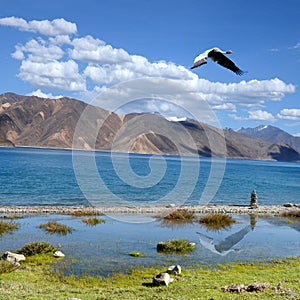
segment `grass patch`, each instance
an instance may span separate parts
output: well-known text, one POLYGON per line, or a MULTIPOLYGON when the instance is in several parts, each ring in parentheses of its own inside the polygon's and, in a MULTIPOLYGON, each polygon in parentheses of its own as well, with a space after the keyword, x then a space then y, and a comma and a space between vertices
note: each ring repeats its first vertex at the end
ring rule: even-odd
POLYGON ((72 232, 73 229, 70 227, 66 225, 58 223, 54 221, 50 221, 44 224, 39 225, 38 228, 43 229, 47 232, 51 234, 54 234, 65 235, 72 232))
POLYGON ((83 221, 85 224, 92 226, 95 226, 101 223, 105 223, 105 220, 101 219, 97 217, 93 217, 91 218, 84 218, 83 221))
POLYGON ((19 227, 20 226, 16 223, 12 222, 8 222, 0 220, 0 236, 5 233, 7 232, 11 232, 18 229, 19 227))
POLYGON ((10 215, 4 215, 0 217, 0 218, 10 220, 20 219, 23 218, 22 216, 14 214, 10 215))
POLYGON ((49 253, 53 254, 57 249, 56 247, 51 244, 47 242, 42 242, 38 241, 36 242, 32 242, 25 245, 24 247, 17 251, 18 253, 22 254, 26 257, 28 256, 32 256, 40 254, 49 254, 49 253))
POLYGON ((157 245, 157 252, 162 253, 169 254, 173 253, 180 254, 185 254, 193 251, 195 247, 195 243, 190 242, 186 240, 176 239, 172 240, 171 240, 164 242, 159 242, 157 245))
POLYGON ((236 263, 220 265, 213 270, 197 267, 192 270, 183 269, 182 275, 174 277, 174 281, 168 286, 152 287, 152 276, 166 270, 163 268, 150 268, 133 270, 130 274, 116 274, 104 279, 85 276, 79 277, 54 274, 49 266, 39 263, 39 256, 35 256, 25 261, 22 268, 16 272, 1 274, 1 280, 0 291, 1 299, 14 300, 14 299, 41 300, 77 298, 84 299, 130 300, 171 299, 222 299, 228 300, 251 299, 258 299, 262 300, 277 299, 298 299, 300 295, 299 273, 300 267, 300 258, 279 260, 267 263, 262 262, 243 264, 236 263), (264 291, 255 293, 246 292, 240 294, 223 292, 222 287, 233 284, 249 284, 257 282, 269 282, 270 288, 264 291), (274 288, 281 282, 283 289, 278 291, 274 288))
POLYGON ((15 265, 10 262, 6 261, 8 260, 0 260, 0 274, 8 273, 13 271, 19 267, 15 265))
POLYGON ((97 211, 82 209, 84 210, 78 210, 71 212, 70 216, 71 215, 77 217, 81 217, 94 216, 98 216, 103 215, 103 214, 97 211))
POLYGON ((171 212, 167 215, 164 218, 164 220, 170 221, 181 222, 190 222, 194 221, 195 217, 195 213, 190 211, 187 209, 178 209, 171 212))
POLYGON ((286 211, 280 214, 281 217, 297 218, 300 218, 300 209, 296 209, 292 210, 286 211))
POLYGON ((146 255, 138 251, 133 251, 129 253, 130 256, 135 257, 145 257, 146 255))
POLYGON ((208 229, 214 230, 218 230, 229 227, 236 222, 234 218, 228 215, 217 213, 219 214, 211 214, 200 217, 199 222, 201 224, 207 228, 208 229))

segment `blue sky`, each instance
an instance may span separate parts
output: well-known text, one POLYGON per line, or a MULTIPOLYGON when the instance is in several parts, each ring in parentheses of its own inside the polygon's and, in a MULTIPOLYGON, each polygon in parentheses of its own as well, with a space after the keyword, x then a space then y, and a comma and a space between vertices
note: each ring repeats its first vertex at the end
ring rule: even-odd
MULTIPOLYGON (((202 108, 199 98, 206 102, 219 120, 221 127, 229 127, 235 129, 242 127, 254 127, 261 124, 277 126, 295 135, 300 135, 300 99, 299 94, 300 72, 300 2, 296 0, 277 1, 261 0, 246 1, 234 0, 212 2, 196 0, 175 1, 165 0, 101 0, 69 1, 1 0, 0 35, 1 40, 0 55, 0 93, 13 92, 24 95, 34 94, 45 97, 69 96, 92 103, 92 99, 107 90, 127 82, 147 78, 160 78, 169 80, 172 84, 163 85, 165 81, 161 81, 161 94, 154 93, 146 81, 138 81, 139 88, 143 89, 144 98, 154 98, 150 101, 134 101, 126 106, 126 111, 158 111, 170 117, 181 117, 200 114, 196 112, 202 108), (249 72, 241 77, 211 61, 207 64, 193 70, 189 69, 198 54, 215 46, 225 50, 231 49, 234 53, 229 56, 241 69, 249 72), (172 88, 174 83, 177 87, 182 85, 183 93, 172 88), (165 99, 170 102, 164 103, 155 99, 165 99)), ((116 103, 111 92, 112 98, 101 104, 104 108, 115 109, 116 103)), ((130 93, 123 99, 134 100, 135 95, 130 93)))

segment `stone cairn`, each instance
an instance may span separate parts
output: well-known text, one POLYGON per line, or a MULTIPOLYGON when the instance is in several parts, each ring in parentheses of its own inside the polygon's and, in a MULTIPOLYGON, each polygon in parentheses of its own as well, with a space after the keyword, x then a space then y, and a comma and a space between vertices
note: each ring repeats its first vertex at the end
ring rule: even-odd
POLYGON ((251 194, 251 198, 250 207, 253 208, 258 208, 258 200, 256 192, 256 190, 254 189, 251 194))

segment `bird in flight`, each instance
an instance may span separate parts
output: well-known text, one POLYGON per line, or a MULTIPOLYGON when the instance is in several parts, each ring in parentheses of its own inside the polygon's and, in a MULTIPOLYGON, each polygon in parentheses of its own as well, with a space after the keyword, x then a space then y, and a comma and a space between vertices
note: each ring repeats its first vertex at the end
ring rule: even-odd
POLYGON ((246 72, 237 67, 234 62, 232 62, 229 58, 224 55, 227 54, 231 54, 232 52, 231 50, 225 51, 220 50, 219 48, 215 47, 216 48, 209 49, 202 53, 197 56, 194 61, 194 65, 190 68, 192 69, 196 68, 204 64, 207 64, 207 59, 209 58, 216 62, 220 65, 232 71, 238 75, 242 75, 246 72))

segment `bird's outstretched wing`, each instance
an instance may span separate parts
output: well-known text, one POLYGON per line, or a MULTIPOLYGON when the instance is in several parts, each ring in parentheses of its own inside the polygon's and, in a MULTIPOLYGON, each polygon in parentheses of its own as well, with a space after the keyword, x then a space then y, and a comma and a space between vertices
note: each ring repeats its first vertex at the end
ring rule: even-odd
POLYGON ((194 65, 190 68, 193 69, 200 66, 204 64, 207 64, 207 56, 206 56, 202 54, 201 54, 197 56, 194 61, 194 65))
POLYGON ((243 75, 245 72, 240 69, 227 57, 222 53, 218 51, 214 50, 213 50, 208 53, 208 57, 222 66, 232 71, 238 75, 243 75))

